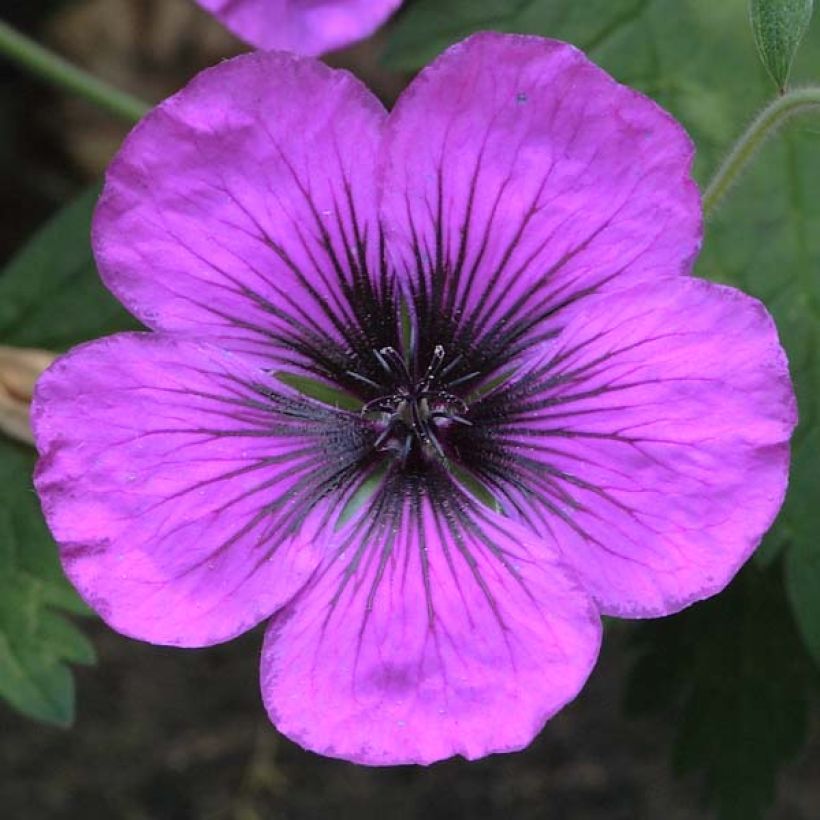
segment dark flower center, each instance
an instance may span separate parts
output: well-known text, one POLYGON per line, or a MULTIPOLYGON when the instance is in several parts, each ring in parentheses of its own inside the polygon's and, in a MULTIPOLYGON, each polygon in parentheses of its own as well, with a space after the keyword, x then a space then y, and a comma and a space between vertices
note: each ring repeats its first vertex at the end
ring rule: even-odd
POLYGON ((412 345, 406 358, 393 346, 372 350, 381 378, 376 380, 353 373, 349 374, 380 393, 377 397, 368 401, 362 408, 361 414, 381 426, 374 444, 375 449, 393 454, 405 468, 418 469, 431 462, 447 462, 449 449, 448 432, 452 425, 471 426, 471 422, 465 417, 468 409, 465 399, 455 392, 476 377, 479 373, 456 374, 463 357, 455 356, 448 363, 445 348, 439 344, 435 346, 428 365, 422 372, 416 366, 417 357, 412 345))
MULTIPOLYGON (((451 269, 441 256, 416 247, 416 269, 403 275, 404 289, 389 263, 384 236, 379 235, 379 262, 370 269, 365 236, 356 232, 344 258, 333 254, 333 265, 343 282, 341 295, 315 299, 327 328, 307 312, 299 314, 282 339, 298 372, 277 371, 275 376, 299 392, 328 406, 324 420, 304 427, 322 429, 315 473, 304 478, 313 500, 333 493, 343 500, 342 520, 367 501, 379 522, 403 509, 405 503, 421 504, 421 497, 449 507, 449 514, 468 497, 496 510, 508 499, 510 483, 524 491, 519 473, 524 469, 521 453, 510 444, 509 425, 526 401, 525 391, 514 390, 515 361, 526 349, 555 337, 557 329, 544 323, 560 305, 522 297, 507 306, 498 302, 498 281, 477 282, 477 263, 470 267, 461 253, 451 269)), ((312 405, 304 415, 323 412, 312 405)), ((332 251, 330 236, 324 238, 332 251)))

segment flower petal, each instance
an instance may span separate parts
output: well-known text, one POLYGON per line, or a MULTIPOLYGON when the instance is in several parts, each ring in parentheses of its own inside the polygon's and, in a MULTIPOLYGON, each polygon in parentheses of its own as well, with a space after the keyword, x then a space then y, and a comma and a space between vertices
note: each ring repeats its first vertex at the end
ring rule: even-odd
MULTIPOLYGON (((409 280, 422 323, 441 335, 440 316, 458 318, 462 336, 474 346, 509 358, 555 330, 550 318, 564 306, 591 292, 689 271, 701 239, 700 197, 690 175, 693 145, 681 127, 651 100, 618 84, 571 45, 536 37, 479 34, 449 49, 417 77, 400 99, 388 120, 383 170, 384 212, 391 252, 399 254, 399 271, 409 280)), ((450 347, 450 340, 442 337, 435 342, 450 347)))
POLYGON ((233 355, 208 345, 154 334, 123 334, 81 346, 58 360, 38 381, 33 409, 35 436, 41 456, 35 481, 49 525, 59 544, 66 572, 85 599, 115 630, 157 643, 191 646, 214 644, 249 629, 287 602, 313 572, 318 559, 311 534, 316 518, 331 509, 337 497, 325 489, 333 483, 344 484, 345 472, 371 446, 357 439, 358 417, 290 395, 233 355))
POLYGON ((295 600, 272 620, 263 650, 262 685, 266 706, 277 729, 308 749, 366 764, 428 763, 457 754, 471 759, 494 752, 517 750, 529 743, 547 720, 578 693, 596 660, 600 639, 600 622, 588 596, 550 550, 524 529, 472 500, 443 477, 440 486, 421 475, 416 484, 397 474, 394 488, 389 479, 349 532, 337 538, 336 553, 295 600))
POLYGON ((201 6, 212 13, 239 37, 257 48, 278 49, 309 55, 317 55, 352 44, 372 34, 398 7, 403 0, 197 0, 201 6))
POLYGON ((381 306, 363 269, 379 270, 373 170, 384 112, 380 103, 349 73, 329 69, 318 61, 277 53, 257 53, 230 60, 205 72, 147 116, 130 135, 111 166, 94 222, 94 248, 103 279, 125 305, 152 329, 194 332, 244 354, 314 362, 321 360, 327 347, 350 349, 356 328, 350 305, 354 298, 381 306))
POLYGON ((566 316, 566 327, 557 340, 532 357, 519 378, 470 407, 474 433, 467 458, 508 509, 557 544, 606 614, 639 617, 669 614, 723 589, 756 547, 781 506, 787 484, 790 436, 796 422, 795 402, 786 359, 770 316, 759 302, 731 288, 687 278, 675 278, 589 299, 566 316))

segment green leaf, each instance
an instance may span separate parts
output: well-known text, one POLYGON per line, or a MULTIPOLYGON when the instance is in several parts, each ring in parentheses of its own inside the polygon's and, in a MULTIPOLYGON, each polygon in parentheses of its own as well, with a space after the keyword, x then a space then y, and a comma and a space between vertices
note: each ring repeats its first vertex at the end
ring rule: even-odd
POLYGON ((34 462, 33 454, 12 442, 0 440, 0 693, 12 706, 37 719, 64 726, 70 725, 74 715, 74 684, 65 662, 84 664, 94 663, 94 649, 76 626, 60 614, 60 610, 81 614, 87 611, 62 574, 55 546, 44 524, 30 480, 34 462))
POLYGON ((817 468, 820 463, 820 431, 816 427, 804 443, 794 462, 792 469, 792 483, 806 490, 790 494, 786 509, 787 519, 791 524, 793 544, 786 554, 786 579, 787 589, 798 626, 808 649, 820 666, 820 507, 816 495, 817 468))
MULTIPOLYGON (((21 446, 0 438, 0 695, 21 712, 44 721, 65 726, 72 722, 74 713, 74 682, 67 663, 88 664, 94 661, 94 650, 86 638, 62 613, 85 614, 89 612, 62 574, 55 545, 47 530, 31 482, 35 454, 21 446)), ((138 326, 101 284, 95 268, 89 242, 90 219, 98 191, 94 188, 59 213, 32 239, 0 273, 0 340, 3 344, 60 350, 103 334, 138 326)))
POLYGON ((448 0, 442 3, 431 0, 418 0, 402 13, 397 24, 392 27, 384 59, 391 68, 411 70, 420 68, 448 46, 475 31, 484 30, 509 31, 515 20, 517 11, 527 3, 508 0, 488 0, 478 3, 473 0, 448 0))
POLYGON ((787 85, 793 61, 799 45, 809 25, 813 9, 813 0, 749 0, 749 13, 755 41, 760 57, 780 91, 784 91, 787 85))
POLYGON ((675 764, 681 773, 704 771, 705 798, 716 806, 721 820, 759 820, 774 797, 777 771, 799 751, 805 740, 808 724, 808 703, 816 683, 814 667, 802 646, 783 592, 779 566, 764 571, 750 564, 721 595, 695 606, 674 617, 639 625, 634 639, 638 655, 627 689, 626 706, 631 714, 653 713, 676 727, 675 764))
POLYGON ((62 210, 34 236, 0 273, 0 340, 7 345, 63 350, 77 343, 138 325, 103 286, 96 271, 89 240, 91 216, 99 192, 96 185, 62 210))
POLYGON ((652 4, 652 0, 586 0, 582 3, 571 0, 484 0, 480 3, 473 0, 418 0, 400 16, 398 23, 393 26, 385 57, 387 64, 396 69, 418 69, 425 65, 446 47, 477 31, 487 30, 537 34, 554 37, 571 42, 589 51, 606 42, 640 18, 652 4))

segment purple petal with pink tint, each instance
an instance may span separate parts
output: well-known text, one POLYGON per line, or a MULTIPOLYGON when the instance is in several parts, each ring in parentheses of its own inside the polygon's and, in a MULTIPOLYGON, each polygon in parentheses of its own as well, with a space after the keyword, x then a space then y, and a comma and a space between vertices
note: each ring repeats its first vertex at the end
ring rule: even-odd
POLYGON ((472 406, 470 418, 482 432, 471 440, 470 458, 507 510, 559 547, 606 614, 630 617, 666 615, 722 589, 759 543, 780 508, 787 485, 790 437, 796 422, 796 407, 786 359, 770 316, 759 302, 733 289, 693 279, 677 278, 589 299, 565 316, 565 328, 556 341, 531 354, 514 380, 472 406))
POLYGON ((265 362, 270 355, 296 366, 321 359, 330 341, 349 348, 352 329, 350 292, 373 289, 364 268, 377 269, 374 167, 384 110, 371 93, 346 72, 332 70, 317 61, 280 54, 257 53, 229 61, 199 75, 189 86, 151 112, 129 136, 110 168, 94 222, 94 250, 103 280, 129 310, 154 330, 191 332, 265 362))
POLYGON ((258 48, 283 50, 308 55, 319 55, 354 43, 370 35, 391 16, 401 4, 402 0, 197 0, 201 6, 210 12, 241 39, 258 48))
POLYGON ((290 606, 272 619, 263 649, 262 690, 272 720, 279 730, 307 748, 329 755, 372 765, 431 762, 459 754, 469 759, 526 746, 547 720, 579 692, 597 659, 601 626, 593 604, 553 551, 523 528, 469 499, 443 472, 405 484, 397 474, 387 479, 355 521, 338 533, 329 559, 290 606))
POLYGON ((618 84, 571 45, 534 37, 480 34, 456 44, 421 72, 402 95, 388 121, 383 170, 384 210, 390 250, 395 256, 399 274, 414 292, 442 290, 440 304, 424 307, 460 324, 460 335, 472 338, 486 350, 511 355, 550 335, 560 308, 590 293, 689 271, 701 241, 700 199, 691 175, 693 145, 679 124, 647 97, 618 84))
POLYGON ((155 333, 120 335, 75 349, 55 363, 40 381, 32 410, 40 459, 35 483, 68 574, 88 602, 118 631, 158 643, 199 646, 227 639, 272 616, 263 654, 262 685, 266 706, 278 729, 311 750, 377 766, 519 749, 581 688, 598 654, 601 612, 631 617, 666 614, 721 589, 759 542, 783 500, 795 406, 785 358, 765 308, 736 291, 688 277, 701 237, 700 205, 691 174, 692 144, 679 125, 651 101, 617 83, 569 45, 531 37, 482 34, 450 49, 412 83, 390 115, 359 82, 314 60, 274 52, 242 56, 207 71, 144 118, 112 163, 94 223, 94 250, 106 285, 155 333))
POLYGON ((40 454, 36 483, 48 522, 59 544, 66 573, 87 601, 109 624, 125 634, 158 643, 192 646, 214 644, 249 629, 287 602, 302 585, 321 556, 315 548, 311 521, 336 503, 321 486, 340 481, 361 452, 357 417, 305 401, 234 356, 200 342, 149 334, 123 334, 81 346, 58 360, 39 380, 33 408, 33 421, 40 454))

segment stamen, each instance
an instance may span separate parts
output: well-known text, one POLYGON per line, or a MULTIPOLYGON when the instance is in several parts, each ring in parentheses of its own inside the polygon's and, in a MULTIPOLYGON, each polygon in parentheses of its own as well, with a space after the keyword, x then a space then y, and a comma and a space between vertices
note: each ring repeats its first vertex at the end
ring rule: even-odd
POLYGON ((385 428, 373 444, 374 449, 379 450, 382 446, 392 434, 394 431, 394 425, 392 421, 387 424, 385 428))
POLYGON ((364 384, 375 389, 382 389, 382 386, 370 379, 354 371, 346 370, 345 373, 348 376, 364 384))
POLYGON ((480 375, 481 375, 479 371, 474 371, 449 382, 448 383, 448 387, 452 387, 460 385, 475 378, 480 375))
POLYGON ((412 377, 403 358, 394 347, 384 347, 379 352, 390 369, 391 374, 404 379, 408 385, 412 384, 412 377))
POLYGON ((458 354, 441 372, 441 376, 445 376, 461 363, 463 360, 463 354, 458 354))
POLYGON ((440 418, 445 420, 450 421, 466 426, 474 426, 471 421, 461 416, 444 411, 436 411, 431 414, 432 419, 440 418))
POLYGON ((370 413, 376 412, 393 413, 395 409, 394 405, 390 401, 390 397, 380 397, 366 403, 361 409, 360 413, 364 416, 370 413))
POLYGON ((427 443, 435 449, 436 453, 441 461, 445 461, 445 463, 447 459, 445 453, 438 439, 435 435, 432 435, 427 437, 427 443))
POLYGON ((380 351, 373 349, 373 354, 381 366, 388 375, 392 375, 391 369, 384 357, 380 351))
POLYGON ((405 439, 403 448, 401 454, 401 462, 402 466, 406 466, 409 457, 412 450, 413 435, 409 432, 405 439))
POLYGON ((425 391, 417 396, 420 399, 427 399, 432 402, 439 404, 456 405, 460 408, 462 412, 467 412, 468 406, 464 399, 447 391, 438 390, 434 391, 425 391))
POLYGON ((444 348, 440 345, 436 345, 431 362, 423 379, 422 378, 422 383, 426 384, 435 379, 443 362, 445 354, 444 348))
POLYGON ((374 387, 392 391, 366 402, 360 411, 363 416, 377 413, 386 415, 385 425, 373 443, 375 450, 393 451, 404 468, 410 461, 419 466, 432 459, 447 462, 447 424, 452 423, 470 427, 473 423, 466 418, 468 407, 464 399, 452 392, 452 388, 477 376, 478 372, 472 372, 451 382, 444 377, 463 361, 463 356, 459 355, 446 365, 446 351, 442 345, 435 345, 429 365, 419 379, 414 361, 408 362, 396 348, 388 345, 372 352, 389 381, 389 385, 378 385, 367 377, 359 377, 360 381, 374 387))

